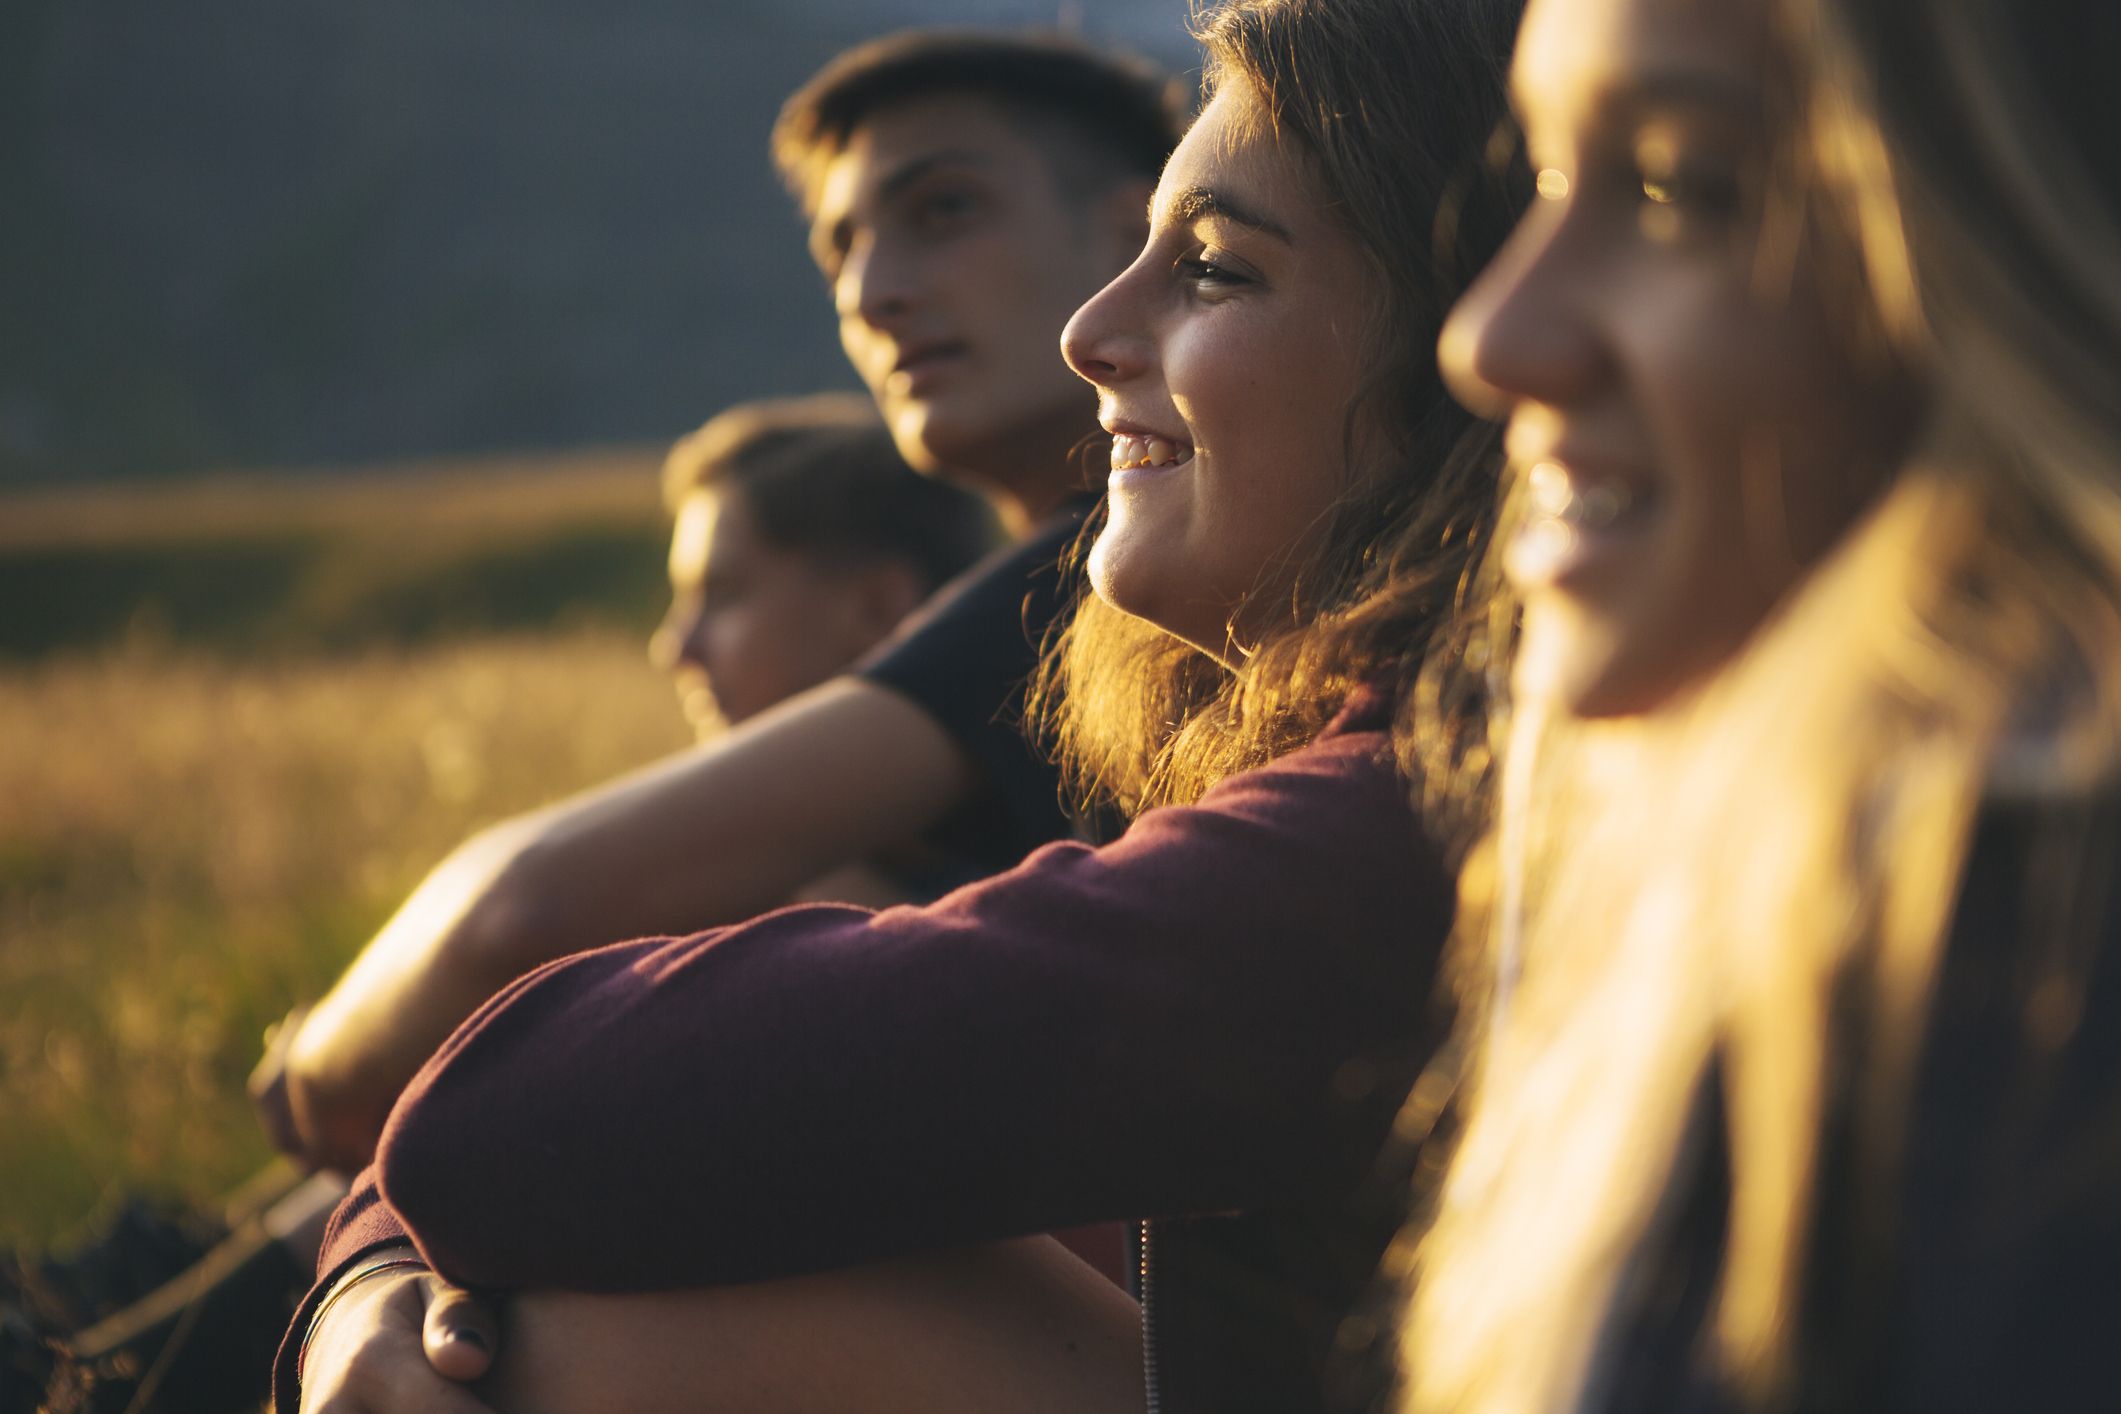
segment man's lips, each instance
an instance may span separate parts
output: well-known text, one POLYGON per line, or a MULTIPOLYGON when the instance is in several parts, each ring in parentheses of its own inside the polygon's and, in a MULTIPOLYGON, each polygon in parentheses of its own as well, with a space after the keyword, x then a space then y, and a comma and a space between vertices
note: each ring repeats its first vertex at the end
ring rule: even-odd
POLYGON ((915 395, 921 394, 941 372, 964 358, 969 351, 963 342, 952 340, 934 340, 902 347, 890 371, 887 385, 894 391, 915 395))

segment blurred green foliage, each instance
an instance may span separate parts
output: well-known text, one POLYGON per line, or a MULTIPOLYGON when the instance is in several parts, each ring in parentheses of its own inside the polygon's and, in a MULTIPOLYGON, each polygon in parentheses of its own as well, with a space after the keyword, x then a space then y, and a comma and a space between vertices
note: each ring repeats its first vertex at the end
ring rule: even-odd
POLYGON ((667 529, 646 458, 634 453, 612 459, 538 466, 516 473, 416 470, 331 484, 209 483, 193 487, 123 487, 0 502, 0 662, 97 651, 134 640, 246 657, 324 653, 575 623, 647 630, 666 597, 661 558, 667 529))
POLYGON ((440 855, 483 823, 609 777, 687 740, 667 682, 646 664, 642 641, 660 606, 664 526, 649 456, 629 453, 512 471, 433 468, 387 477, 278 486, 244 483, 0 499, 0 1244, 56 1240, 129 1190, 211 1201, 267 1157, 242 1089, 265 1027, 297 1000, 316 996, 440 855))
POLYGON ((510 544, 422 545, 411 551, 316 532, 171 544, 42 546, 0 551, 0 658, 33 659, 64 651, 94 651, 134 636, 244 656, 417 643, 443 637, 541 628, 563 620, 636 627, 653 622, 665 593, 660 561, 665 528, 652 522, 560 528, 510 544))

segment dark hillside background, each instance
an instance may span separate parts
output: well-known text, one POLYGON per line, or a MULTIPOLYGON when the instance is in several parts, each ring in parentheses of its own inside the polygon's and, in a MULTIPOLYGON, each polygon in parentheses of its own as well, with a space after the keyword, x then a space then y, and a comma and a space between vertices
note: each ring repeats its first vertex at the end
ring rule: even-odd
POLYGON ((1182 0, 555 0, 183 0, 6 0, 0 7, 0 487, 242 467, 318 468, 470 453, 661 441, 735 398, 850 382, 790 207, 765 158, 765 137, 781 97, 835 50, 908 23, 1062 23, 1190 67, 1182 0))

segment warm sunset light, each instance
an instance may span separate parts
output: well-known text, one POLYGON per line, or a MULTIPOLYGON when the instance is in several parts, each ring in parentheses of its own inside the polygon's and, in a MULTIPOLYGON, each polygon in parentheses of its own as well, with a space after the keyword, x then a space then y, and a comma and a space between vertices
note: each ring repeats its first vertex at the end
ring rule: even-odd
POLYGON ((2110 0, 525 0, 505 6, 11 0, 0 62, 0 1123, 0 1414, 442 1414, 709 1410, 759 1414, 2075 1414, 2121 1407, 2121 886, 2121 3, 2110 0))

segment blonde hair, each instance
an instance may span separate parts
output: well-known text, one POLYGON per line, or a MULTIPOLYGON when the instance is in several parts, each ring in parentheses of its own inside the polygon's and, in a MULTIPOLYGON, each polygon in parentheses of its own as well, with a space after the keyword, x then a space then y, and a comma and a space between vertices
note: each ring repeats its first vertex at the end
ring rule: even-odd
MULTIPOLYGON (((1806 57, 1795 123, 1811 189, 1867 274, 1876 325, 1930 384, 1928 423, 1880 502, 1717 677, 1653 716, 1605 723, 1543 720, 1532 703, 1499 715, 1494 823, 1467 872, 1466 1008, 1477 1064, 1462 1140, 1425 1233, 1403 1236, 1387 1265, 1412 1287, 1402 1346, 1409 1410, 1536 1411, 1596 1405, 1614 1326, 1639 1296, 1629 1284, 1665 1235, 1706 1086, 1720 1087, 1733 1181, 1707 1357, 1757 1404, 1791 1398, 1798 1309, 1829 1117, 1853 1114, 1854 1171, 1870 1183, 1890 1168, 1975 814, 2000 790, 2054 806, 2111 780, 2121 752, 2121 306, 2115 191, 2098 192, 2054 126, 2038 64, 1997 5, 1785 0, 1787 53, 1806 57)), ((1490 649, 1506 657, 1512 616, 1491 571, 1490 649)), ((1805 1391, 1807 1408, 1834 1401, 1830 1377, 1805 1391)))

